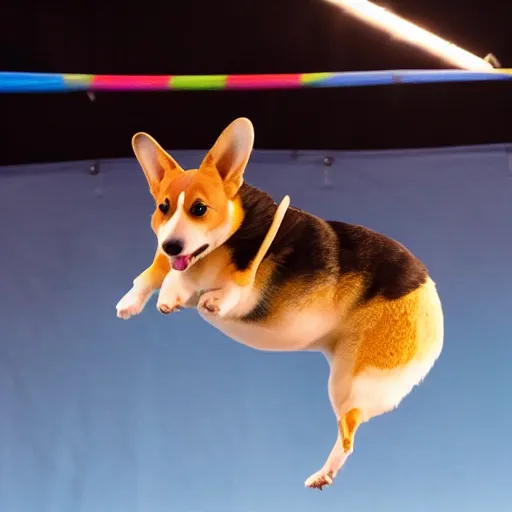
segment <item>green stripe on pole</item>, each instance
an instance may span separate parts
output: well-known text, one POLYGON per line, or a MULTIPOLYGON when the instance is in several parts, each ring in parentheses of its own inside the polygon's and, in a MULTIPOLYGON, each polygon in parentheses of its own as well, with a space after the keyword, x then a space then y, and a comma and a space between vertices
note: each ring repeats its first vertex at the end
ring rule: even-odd
POLYGON ((301 83, 306 84, 308 84, 318 82, 331 77, 334 73, 326 72, 319 72, 317 73, 311 73, 303 74, 301 77, 301 83))
POLYGON ((174 90, 193 90, 222 89, 226 87, 227 75, 190 75, 188 76, 171 76, 170 81, 170 88, 174 90))
POLYGON ((65 83, 74 86, 84 86, 88 87, 91 83, 93 81, 94 75, 88 74, 63 74, 63 76, 65 83))

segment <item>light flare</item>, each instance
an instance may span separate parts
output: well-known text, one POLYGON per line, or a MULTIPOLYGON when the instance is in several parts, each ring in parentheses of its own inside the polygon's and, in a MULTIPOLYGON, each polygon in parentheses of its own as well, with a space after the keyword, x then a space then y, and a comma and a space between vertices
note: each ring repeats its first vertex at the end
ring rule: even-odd
POLYGON ((323 0, 335 5, 361 20, 389 33, 394 37, 401 39, 426 51, 460 68, 472 71, 493 71, 494 67, 487 61, 457 46, 414 24, 367 0, 323 0))

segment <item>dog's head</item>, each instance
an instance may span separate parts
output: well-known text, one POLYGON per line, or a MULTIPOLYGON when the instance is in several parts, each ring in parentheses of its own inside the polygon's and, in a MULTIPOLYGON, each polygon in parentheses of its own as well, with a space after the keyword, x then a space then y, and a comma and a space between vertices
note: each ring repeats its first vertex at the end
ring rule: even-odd
POLYGON ((199 169, 183 170, 175 160, 148 134, 138 133, 133 137, 132 144, 136 156, 143 170, 156 203, 156 208, 152 218, 152 228, 157 236, 159 247, 170 258, 172 266, 175 270, 184 271, 201 258, 221 245, 237 230, 243 219, 243 212, 235 197, 243 183, 243 175, 253 147, 254 135, 252 123, 247 118, 239 118, 234 121, 224 130, 203 160, 199 169))

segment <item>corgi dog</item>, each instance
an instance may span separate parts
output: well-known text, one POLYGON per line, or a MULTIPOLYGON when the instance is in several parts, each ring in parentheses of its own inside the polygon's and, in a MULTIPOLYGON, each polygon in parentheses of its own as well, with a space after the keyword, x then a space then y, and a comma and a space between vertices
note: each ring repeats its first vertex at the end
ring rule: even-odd
POLYGON ((330 365, 328 392, 338 425, 338 436, 322 468, 305 480, 305 487, 321 489, 331 484, 353 450, 356 431, 364 423, 395 408, 427 376, 443 349, 444 326, 442 305, 435 285, 423 263, 397 241, 362 226, 325 220, 290 205, 287 195, 278 206, 267 193, 245 183, 244 172, 253 148, 254 134, 252 123, 247 118, 238 118, 225 128, 198 168, 185 171, 149 134, 137 133, 132 140, 133 149, 145 175, 156 206, 151 221, 158 243, 152 264, 133 281, 133 286, 117 305, 117 316, 124 319, 140 313, 153 293, 159 290, 157 309, 166 314, 193 306, 207 322, 231 338, 255 349, 270 351, 318 351, 324 354, 330 365))

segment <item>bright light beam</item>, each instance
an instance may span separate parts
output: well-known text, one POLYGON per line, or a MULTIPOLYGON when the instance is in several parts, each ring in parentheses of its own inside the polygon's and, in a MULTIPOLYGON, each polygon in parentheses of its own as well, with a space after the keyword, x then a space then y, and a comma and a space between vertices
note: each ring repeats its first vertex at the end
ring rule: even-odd
POLYGON ((347 11, 352 15, 389 33, 393 36, 404 40, 460 68, 472 71, 493 71, 494 67, 487 61, 437 36, 367 0, 323 0, 347 11))

